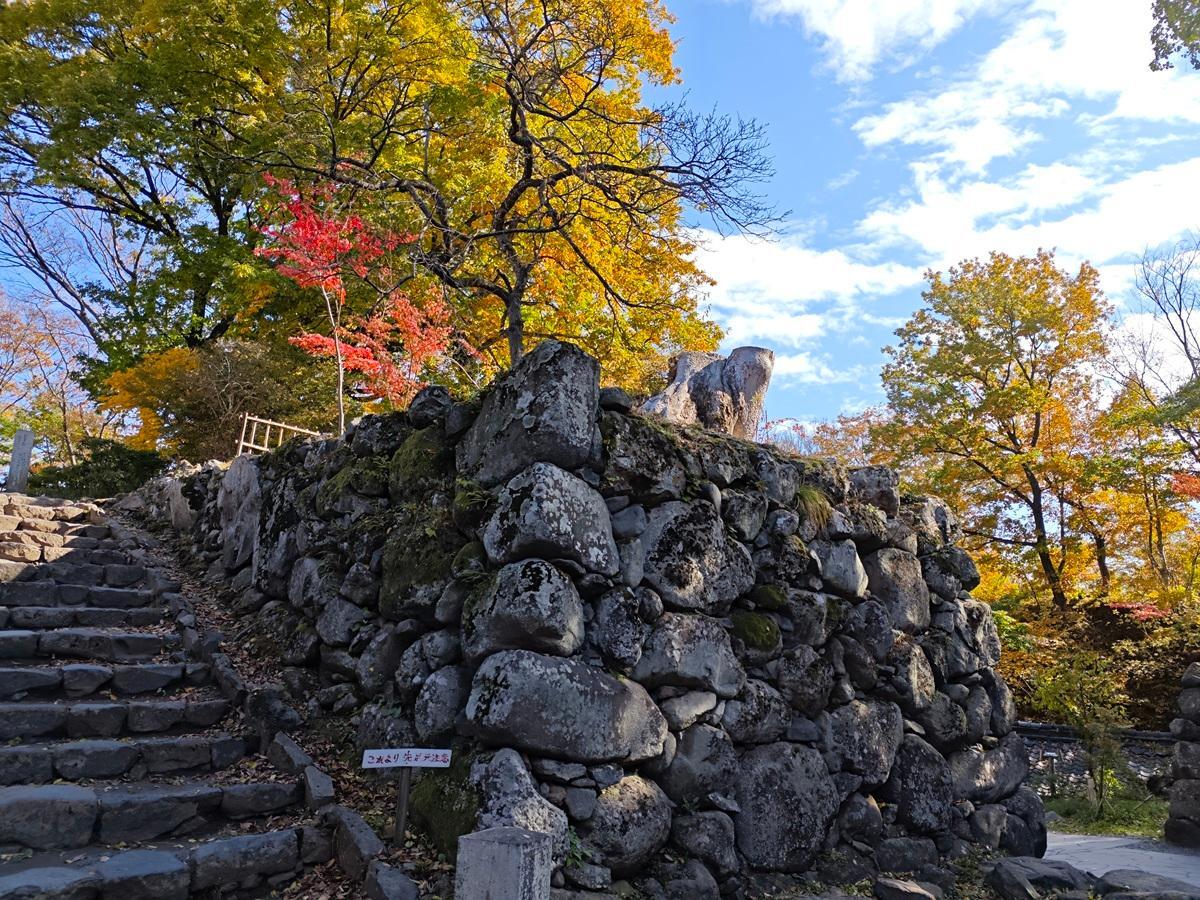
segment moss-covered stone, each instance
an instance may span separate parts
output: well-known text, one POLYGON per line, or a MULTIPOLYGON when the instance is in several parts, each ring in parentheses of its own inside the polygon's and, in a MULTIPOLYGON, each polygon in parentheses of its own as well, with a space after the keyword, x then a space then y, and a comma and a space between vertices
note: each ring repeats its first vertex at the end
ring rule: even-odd
POLYGON ((452 861, 456 857, 458 838, 475 830, 480 811, 481 798, 470 780, 470 770, 475 758, 473 753, 460 751, 455 753, 450 767, 444 770, 428 770, 413 787, 410 796, 410 808, 415 823, 423 828, 436 847, 452 861))
POLYGON ((453 456, 441 425, 436 425, 412 432, 393 456, 390 464, 389 489, 393 500, 410 500, 428 492, 438 486, 449 477, 453 461, 453 456))
POLYGON ((761 651, 771 651, 781 642, 781 632, 776 622, 768 616, 761 613, 739 610, 732 613, 732 633, 748 648, 761 651))
POLYGON ((747 599, 753 603, 756 608, 769 611, 777 611, 785 607, 787 603, 787 596, 781 588, 773 584, 763 584, 755 586, 749 594, 747 599))
POLYGON ((482 542, 476 540, 464 545, 455 555, 451 565, 451 574, 457 578, 471 580, 481 577, 487 568, 487 558, 482 542))
POLYGON ((456 481, 452 512, 453 520, 456 526, 465 531, 472 531, 488 516, 496 499, 489 491, 470 479, 461 478, 456 481))
POLYGON ((450 521, 448 511, 435 506, 425 507, 412 504, 398 508, 383 547, 380 613, 391 618, 424 617, 427 612, 431 615, 442 585, 450 579, 454 559, 465 541, 450 521))

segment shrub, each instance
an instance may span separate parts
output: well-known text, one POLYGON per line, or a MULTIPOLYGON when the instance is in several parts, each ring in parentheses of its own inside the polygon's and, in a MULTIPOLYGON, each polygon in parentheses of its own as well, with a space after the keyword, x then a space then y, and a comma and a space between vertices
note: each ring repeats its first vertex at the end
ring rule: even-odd
POLYGON ((85 459, 73 465, 45 466, 32 473, 29 480, 30 493, 42 493, 67 499, 102 498, 133 490, 163 471, 169 461, 155 451, 135 449, 119 442, 100 438, 84 438, 85 459))

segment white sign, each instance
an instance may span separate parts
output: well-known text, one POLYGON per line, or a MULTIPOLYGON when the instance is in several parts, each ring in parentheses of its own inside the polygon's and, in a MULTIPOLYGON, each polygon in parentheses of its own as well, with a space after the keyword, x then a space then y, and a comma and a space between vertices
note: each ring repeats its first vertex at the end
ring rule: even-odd
POLYGON ((364 750, 361 767, 371 769, 399 767, 446 768, 450 765, 452 753, 450 749, 404 748, 389 748, 364 750))

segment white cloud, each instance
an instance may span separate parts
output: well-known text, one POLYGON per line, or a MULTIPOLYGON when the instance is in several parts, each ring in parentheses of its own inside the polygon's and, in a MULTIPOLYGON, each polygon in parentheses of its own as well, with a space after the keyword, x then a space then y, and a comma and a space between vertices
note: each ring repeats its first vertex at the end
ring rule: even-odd
POLYGON ((826 357, 814 354, 801 352, 789 354, 776 354, 772 379, 784 386, 796 384, 831 384, 856 382, 868 370, 862 365, 853 365, 844 369, 839 369, 826 357))
POLYGON ((972 17, 982 12, 995 13, 1010 4, 993 0, 751 0, 756 13, 768 17, 790 17, 799 20, 807 33, 820 39, 828 62, 840 79, 854 81, 866 79, 872 75, 878 63, 885 60, 909 61, 916 55, 942 42, 972 17))

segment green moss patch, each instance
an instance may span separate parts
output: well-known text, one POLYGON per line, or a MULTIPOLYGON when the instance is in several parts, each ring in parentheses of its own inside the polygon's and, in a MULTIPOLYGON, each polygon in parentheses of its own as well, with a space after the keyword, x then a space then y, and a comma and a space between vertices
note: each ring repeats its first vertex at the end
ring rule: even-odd
POLYGON ((410 808, 415 822, 424 829, 436 847, 452 861, 456 855, 458 838, 474 830, 480 813, 481 799, 477 791, 470 781, 470 772, 475 756, 469 752, 456 752, 450 767, 444 770, 430 770, 413 786, 410 796, 410 808))
POLYGON ((760 613, 744 611, 735 611, 731 617, 733 625, 732 634, 738 638, 749 648, 764 651, 769 651, 776 647, 781 640, 781 632, 775 621, 768 616, 760 613))
POLYGON ((435 425, 413 432, 391 458, 389 477, 389 488, 393 500, 411 499, 426 493, 448 478, 453 461, 453 456, 441 425, 435 425))
POLYGON ((748 595, 748 599, 759 609, 771 611, 777 611, 785 607, 787 603, 787 597, 784 591, 776 585, 770 584, 756 585, 748 595))

